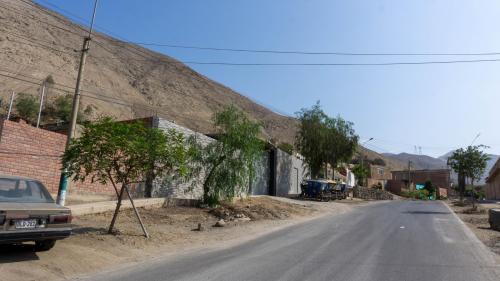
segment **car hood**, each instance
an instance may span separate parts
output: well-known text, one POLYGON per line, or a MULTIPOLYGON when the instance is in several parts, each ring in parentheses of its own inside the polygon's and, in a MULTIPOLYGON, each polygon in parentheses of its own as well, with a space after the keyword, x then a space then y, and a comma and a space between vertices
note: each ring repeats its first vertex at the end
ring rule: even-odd
POLYGON ((34 211, 46 211, 63 212, 69 212, 69 209, 65 207, 58 205, 54 203, 28 203, 6 202, 0 202, 0 211, 29 211, 33 210, 34 211))

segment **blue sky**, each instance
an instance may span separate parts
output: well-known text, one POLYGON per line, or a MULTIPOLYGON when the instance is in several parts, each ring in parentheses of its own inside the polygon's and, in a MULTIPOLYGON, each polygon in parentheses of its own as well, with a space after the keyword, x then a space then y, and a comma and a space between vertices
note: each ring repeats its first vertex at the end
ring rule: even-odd
MULTIPOLYGON (((97 26, 132 41, 228 48, 374 53, 461 53, 500 52, 500 1, 434 0, 377 1, 291 0, 170 0, 100 0, 96 22, 97 26)), ((303 107, 309 107, 319 100, 327 113, 333 116, 339 115, 355 123, 355 129, 362 139, 375 138, 366 146, 379 152, 414 152, 414 146, 421 146, 423 154, 438 156, 458 147, 469 145, 477 134, 482 133, 477 142, 491 146, 490 152, 500 154, 500 134, 498 109, 500 104, 500 61, 461 64, 397 66, 265 66, 190 66, 195 70, 225 85, 278 112, 291 115, 303 107)), ((273 54, 225 53, 157 47, 153 49, 183 61, 212 61, 262 63, 339 63, 451 60, 500 58, 500 56, 428 56, 370 57, 314 56, 273 54)), ((37 0, 42 6, 52 3, 80 17, 89 18, 94 0, 37 0)))

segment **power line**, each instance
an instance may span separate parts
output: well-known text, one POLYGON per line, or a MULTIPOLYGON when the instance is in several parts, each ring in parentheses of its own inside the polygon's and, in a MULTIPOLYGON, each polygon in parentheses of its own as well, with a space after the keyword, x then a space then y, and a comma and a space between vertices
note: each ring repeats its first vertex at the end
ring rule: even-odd
MULTIPOLYGON (((234 66, 256 66, 254 67, 263 66, 309 66, 313 67, 317 66, 321 67, 322 66, 387 66, 410 65, 422 65, 445 64, 472 63, 499 62, 500 58, 496 59, 484 59, 462 60, 453 60, 431 61, 408 61, 404 62, 398 61, 392 62, 370 63, 294 63, 265 63, 229 62, 207 61, 192 61, 188 60, 180 61, 165 61, 162 59, 161 63, 172 64, 204 65, 234 66)), ((127 58, 128 60, 143 61, 149 61, 153 60, 152 55, 150 59, 141 55, 140 56, 146 59, 127 58)), ((119 57, 104 57, 92 56, 98 58, 124 59, 119 57)), ((486 54, 492 55, 497 53, 478 53, 475 55, 486 54)), ((28 4, 26 1, 18 0, 24 3, 28 4)), ((119 41, 122 43, 127 43, 127 41, 119 41)), ((137 56, 139 53, 134 52, 137 56)))
MULTIPOLYGON (((141 42, 125 40, 122 40, 123 43, 136 44, 136 45, 162 47, 182 49, 201 50, 209 51, 226 52, 260 53, 281 54, 315 55, 325 55, 348 56, 491 56, 500 55, 500 52, 476 52, 472 53, 458 52, 447 53, 439 52, 427 52, 413 53, 409 52, 399 53, 388 52, 386 53, 364 52, 350 52, 328 51, 314 51, 292 50, 282 50, 260 49, 236 48, 229 48, 213 47, 175 44, 168 43, 146 42, 141 42)), ((70 15, 75 18, 86 24, 88 23, 87 20, 56 5, 47 1, 41 0, 40 1, 51 7, 70 15)))

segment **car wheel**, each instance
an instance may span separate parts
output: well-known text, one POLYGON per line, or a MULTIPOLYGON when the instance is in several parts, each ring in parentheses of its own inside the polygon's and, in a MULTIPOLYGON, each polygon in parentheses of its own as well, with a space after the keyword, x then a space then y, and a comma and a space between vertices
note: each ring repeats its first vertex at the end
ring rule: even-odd
POLYGON ((47 251, 54 247, 56 240, 44 240, 42 241, 36 241, 35 244, 35 251, 39 252, 40 251, 47 251))

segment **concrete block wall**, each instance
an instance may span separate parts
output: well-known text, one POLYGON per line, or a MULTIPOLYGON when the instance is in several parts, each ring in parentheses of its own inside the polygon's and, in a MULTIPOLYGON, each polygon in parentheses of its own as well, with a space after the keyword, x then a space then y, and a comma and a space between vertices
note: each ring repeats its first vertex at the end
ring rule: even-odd
MULTIPOLYGON (((152 193, 152 197, 166 197, 182 199, 200 199, 203 195, 203 191, 202 180, 205 175, 205 171, 203 169, 197 176, 187 180, 176 177, 172 175, 168 175, 162 178, 155 179, 153 182, 152 193)), ((202 145, 207 145, 216 140, 207 136, 171 122, 165 119, 156 117, 153 121, 153 127, 166 131, 173 129, 179 132, 183 133, 184 137, 187 138, 194 135, 202 145)))
MULTIPOLYGON (((62 134, 57 133, 33 127, 23 121, 17 122, 4 120, 0 120, 0 174, 33 178, 39 180, 48 188, 51 193, 57 193, 61 168, 60 157, 64 151, 66 136, 62 134)), ((77 190, 86 192, 99 193, 114 193, 113 187, 87 181, 85 182, 71 182, 69 192, 77 190)))
POLYGON ((300 183, 301 183, 303 179, 307 177, 308 173, 306 166, 302 160, 279 149, 276 149, 276 196, 284 196, 297 195, 301 193, 300 183))

